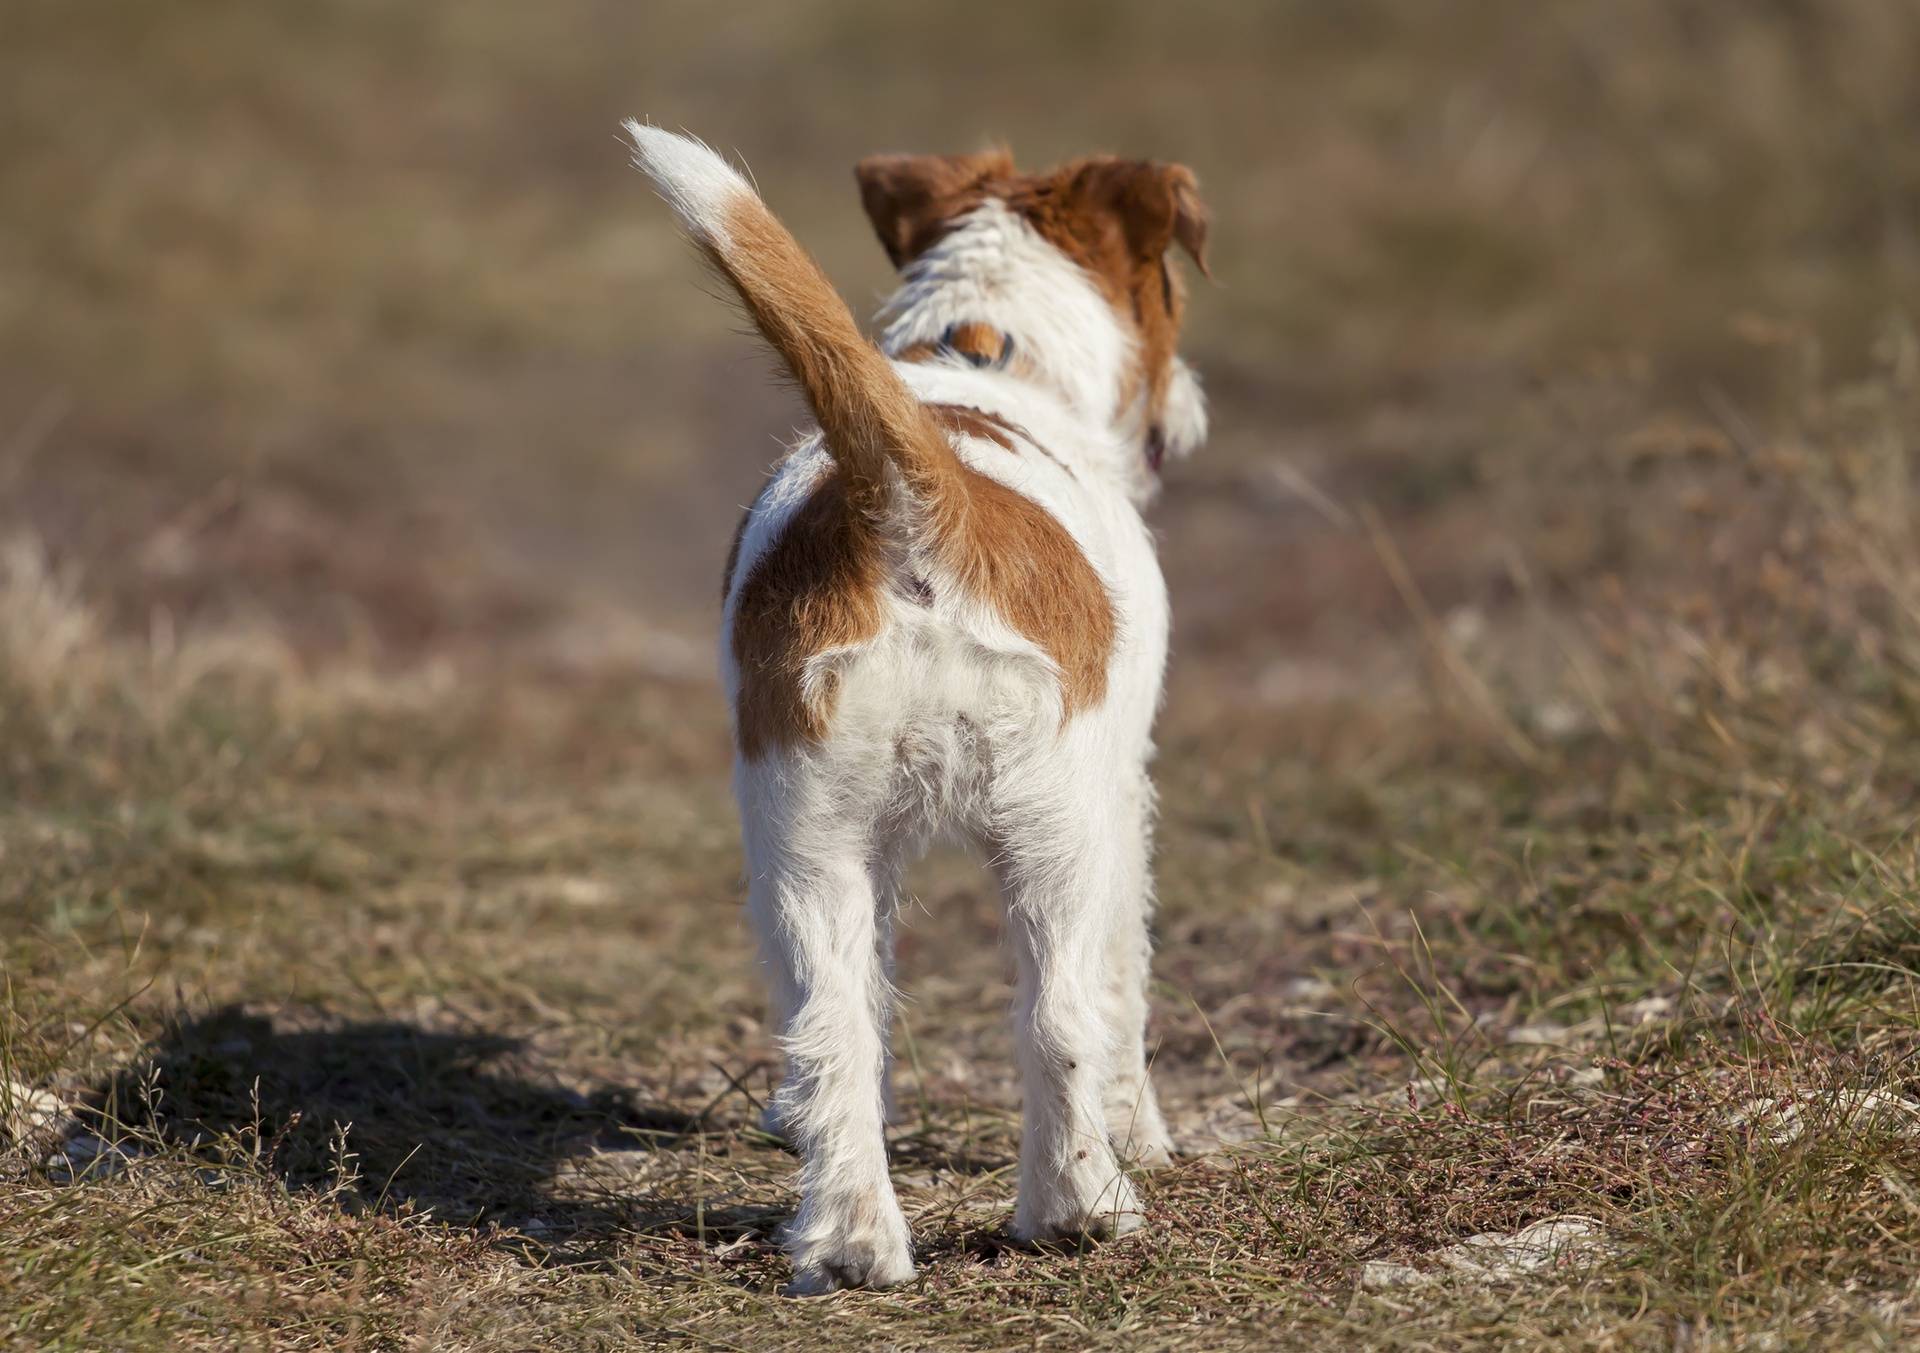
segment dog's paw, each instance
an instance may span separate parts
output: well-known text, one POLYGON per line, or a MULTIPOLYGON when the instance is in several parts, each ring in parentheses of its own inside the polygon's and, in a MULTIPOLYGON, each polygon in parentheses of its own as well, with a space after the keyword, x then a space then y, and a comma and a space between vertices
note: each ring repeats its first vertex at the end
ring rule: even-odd
POLYGON ((1053 1241, 1114 1240, 1142 1228, 1146 1217, 1132 1182, 1116 1169, 1104 1185, 1090 1190, 1062 1180, 1066 1187, 1055 1189, 1035 1189, 1022 1192, 1012 1230, 1015 1239, 1028 1243, 1053 1241))
POLYGON ((789 1296, 820 1295, 847 1288, 882 1289, 910 1282, 917 1276, 909 1248, 903 1238, 884 1236, 847 1237, 796 1255, 793 1281, 785 1290, 789 1296))
POLYGON ((890 1197, 883 1200, 865 1199, 850 1207, 816 1207, 804 1204, 785 1240, 794 1265, 794 1281, 784 1290, 791 1296, 820 1295, 847 1288, 881 1289, 909 1282, 916 1277, 907 1225, 897 1203, 890 1197))
POLYGON ((804 1267, 796 1267, 794 1280, 784 1290, 788 1296, 807 1296, 822 1295, 844 1289, 883 1289, 911 1282, 917 1275, 909 1253, 903 1250, 897 1253, 880 1253, 856 1243, 837 1254, 804 1267))

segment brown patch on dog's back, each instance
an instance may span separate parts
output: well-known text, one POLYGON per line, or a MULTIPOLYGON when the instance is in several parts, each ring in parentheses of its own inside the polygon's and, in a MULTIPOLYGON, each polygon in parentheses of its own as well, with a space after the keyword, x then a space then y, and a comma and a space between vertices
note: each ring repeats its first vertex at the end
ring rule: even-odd
POLYGON ((1105 699, 1109 663, 1117 628, 1111 599, 1104 584, 1083 551, 1061 523, 1038 504, 1004 484, 962 465, 960 491, 936 505, 933 513, 938 556, 960 586, 993 607, 1015 629, 1047 653, 1061 672, 1063 721, 1105 699))
POLYGON ((735 612, 730 646, 740 675, 735 730, 741 754, 751 761, 769 750, 822 738, 832 717, 835 693, 830 685, 810 699, 803 685, 807 663, 822 653, 871 641, 882 629, 881 555, 871 523, 850 503, 843 477, 837 470, 823 478, 744 579, 735 612))
MULTIPOLYGON (((944 568, 964 590, 995 609, 1009 625, 1047 653, 1060 671, 1064 719, 1103 700, 1117 627, 1108 590, 1076 540, 1052 514, 1016 490, 954 458, 954 476, 923 502, 937 554, 944 568)), ((1031 440, 1024 431, 985 411, 962 405, 928 404, 926 409, 948 432, 987 439, 1009 451, 1017 450, 1014 439, 1031 440)))

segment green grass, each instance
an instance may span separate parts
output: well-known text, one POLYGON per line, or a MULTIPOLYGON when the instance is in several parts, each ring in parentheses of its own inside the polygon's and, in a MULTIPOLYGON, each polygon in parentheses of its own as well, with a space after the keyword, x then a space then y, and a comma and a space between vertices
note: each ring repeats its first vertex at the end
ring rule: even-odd
POLYGON ((1058 6, 1009 24, 859 6, 386 5, 256 6, 204 0, 158 21, 141 6, 27 3, 0 58, 0 114, 23 128, 0 176, 0 1342, 26 1348, 1215 1347, 1907 1347, 1920 1331, 1920 560, 1913 509, 1920 404, 1911 17, 1880 3, 1280 6, 1058 6), (1008 137, 1027 159, 1108 147, 1192 161, 1215 208, 1219 286, 1198 292, 1190 353, 1209 378, 1219 435, 1156 509, 1178 625, 1162 748, 1155 1070, 1185 1157, 1141 1182, 1152 1226, 1087 1253, 1025 1251, 1006 1240, 1018 1131, 996 903, 964 860, 928 861, 902 938, 896 1175, 923 1276, 902 1291, 790 1301, 773 1232, 792 1207, 793 1159, 754 1127, 775 1065, 742 920, 724 715, 707 673, 713 584, 736 510, 789 417, 610 138, 632 112, 744 149, 763 188, 859 302, 884 280, 845 175, 860 153, 1008 137), (1480 1280, 1456 1271, 1462 1241, 1573 1215, 1603 1239, 1530 1273, 1480 1280))

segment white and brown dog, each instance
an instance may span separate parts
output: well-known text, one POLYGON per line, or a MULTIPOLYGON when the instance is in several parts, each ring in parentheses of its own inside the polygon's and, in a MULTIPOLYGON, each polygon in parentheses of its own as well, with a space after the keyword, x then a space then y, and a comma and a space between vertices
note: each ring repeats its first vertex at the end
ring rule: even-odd
POLYGON ((1168 640, 1168 602, 1152 539, 1141 518, 1164 457, 1194 450, 1206 433, 1199 383, 1175 351, 1184 293, 1168 255, 1177 243, 1203 266, 1207 219, 1186 168, 1105 158, 1077 161, 1045 175, 1019 175, 1007 154, 870 158, 856 170, 865 207, 903 280, 886 306, 880 347, 866 339, 826 277, 737 172, 698 141, 630 121, 635 157, 795 377, 820 425, 780 463, 743 520, 726 573, 722 664, 733 713, 749 889, 787 1072, 770 1112, 802 1156, 801 1207, 786 1232, 798 1293, 897 1284, 914 1276, 909 1231, 889 1180, 884 1128, 890 1033, 891 932, 904 869, 942 832, 979 847, 1004 893, 1015 959, 1024 1123, 1014 1234, 1023 1239, 1115 1236, 1141 1223, 1139 1202, 1120 1160, 1164 1161, 1170 1145, 1145 1060, 1153 795, 1147 768, 1168 640))

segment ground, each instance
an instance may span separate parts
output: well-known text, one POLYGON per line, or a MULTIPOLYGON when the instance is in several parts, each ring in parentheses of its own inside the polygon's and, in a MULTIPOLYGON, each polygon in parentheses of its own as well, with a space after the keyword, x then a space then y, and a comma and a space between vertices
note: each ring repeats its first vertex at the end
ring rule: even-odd
POLYGON ((1920 550, 1912 533, 1920 374, 1920 99, 1909 73, 1920 17, 1885 3, 1736 3, 1056 5, 1016 12, 815 4, 117 4, 24 0, 0 62, 0 893, 0 1332, 29 1348, 1073 1347, 1904 1347, 1920 1334, 1920 550), (1154 1064, 1184 1157, 1141 1180, 1151 1225, 1081 1254, 1008 1242, 1017 1123, 996 902, 965 859, 928 862, 902 939, 896 1170, 923 1276, 900 1291, 792 1301, 772 1232, 792 1207, 793 1158, 754 1128, 774 1066, 743 919, 724 715, 710 673, 718 573, 734 517, 796 417, 614 140, 630 114, 741 149, 765 192, 864 311, 887 278, 847 172, 859 154, 1009 141, 1025 161, 1102 148, 1190 162, 1215 212, 1215 285, 1197 287, 1188 352, 1211 387, 1217 435, 1155 508, 1177 623, 1162 741, 1154 1064))

